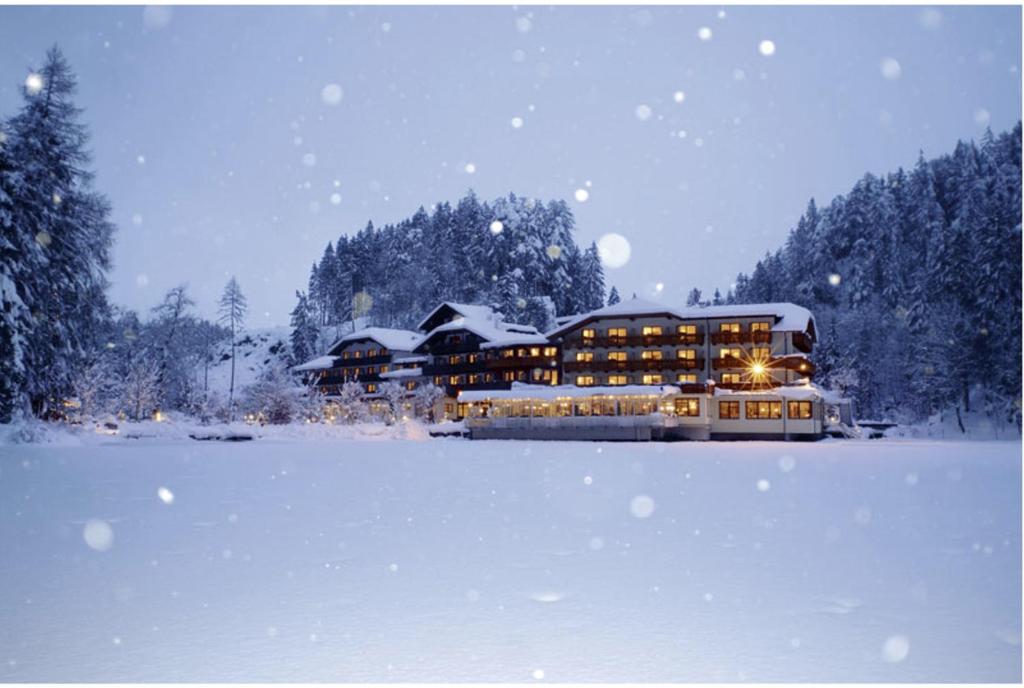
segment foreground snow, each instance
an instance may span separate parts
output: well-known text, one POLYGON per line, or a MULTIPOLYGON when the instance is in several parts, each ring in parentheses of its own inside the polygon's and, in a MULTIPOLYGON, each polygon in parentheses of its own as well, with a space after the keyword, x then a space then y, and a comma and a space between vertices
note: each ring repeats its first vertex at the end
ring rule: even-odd
POLYGON ((534 681, 1018 681, 1021 677, 1020 443, 922 441, 640 444, 265 439, 235 444, 162 438, 129 440, 119 437, 75 445, 0 446, 0 681, 534 681))

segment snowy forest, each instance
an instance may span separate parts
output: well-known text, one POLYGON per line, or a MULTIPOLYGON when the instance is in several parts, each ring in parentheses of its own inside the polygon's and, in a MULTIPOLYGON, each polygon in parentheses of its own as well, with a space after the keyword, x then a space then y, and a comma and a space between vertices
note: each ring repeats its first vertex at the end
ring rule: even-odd
POLYGON ((307 294, 299 296, 311 319, 321 325, 341 324, 362 316, 376 326, 413 328, 422 316, 443 300, 494 305, 510 319, 546 330, 554 325, 553 317, 587 311, 604 305, 604 274, 596 245, 581 251, 573 237, 575 219, 567 204, 561 200, 546 203, 513 195, 482 203, 471 190, 453 206, 447 202, 437 203, 429 214, 422 206, 412 217, 378 229, 371 223, 350 238, 343 234, 336 242, 328 244, 319 262, 312 265, 307 294))
POLYGON ((1021 424, 1021 124, 1011 131, 995 136, 989 130, 979 144, 959 141, 952 153, 927 161, 922 154, 912 171, 899 170, 883 177, 867 174, 847 193, 820 209, 812 199, 783 247, 759 261, 750 275, 741 274, 727 299, 737 303, 791 301, 810 308, 817 318, 819 341, 815 349, 818 383, 853 397, 860 417, 883 417, 912 422, 944 410, 959 415, 971 410, 1021 424))

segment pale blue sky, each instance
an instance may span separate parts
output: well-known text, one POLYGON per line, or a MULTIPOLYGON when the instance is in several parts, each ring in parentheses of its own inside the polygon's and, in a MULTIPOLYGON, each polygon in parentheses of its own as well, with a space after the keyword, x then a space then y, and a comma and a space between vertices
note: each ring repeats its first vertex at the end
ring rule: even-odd
POLYGON ((98 187, 112 199, 118 232, 111 296, 122 305, 148 310, 167 288, 186 280, 208 315, 228 275, 235 273, 250 300, 252 326, 283 324, 325 243, 372 220, 379 225, 411 215, 418 206, 460 197, 470 186, 486 199, 507 193, 568 200, 576 214, 581 244, 618 231, 632 242, 632 258, 625 267, 607 270, 607 279, 624 293, 682 303, 690 286, 725 288, 765 252, 779 246, 811 195, 824 205, 863 174, 914 165, 919 148, 930 156, 951 150, 958 138, 979 138, 988 122, 996 132, 1013 126, 1021 115, 1021 21, 1018 7, 725 7, 701 7, 276 8, 182 7, 147 13, 141 8, 0 7, 0 112, 10 113, 19 101, 18 88, 52 42, 60 43, 81 78, 80 101, 92 131, 98 187), (327 84, 341 85, 344 97, 334 106, 320 97, 327 84), (762 56, 759 43, 774 40, 775 54, 762 56), (581 203, 573 195, 589 181, 589 199, 581 203), (711 29, 710 41, 698 37, 700 27, 711 29))

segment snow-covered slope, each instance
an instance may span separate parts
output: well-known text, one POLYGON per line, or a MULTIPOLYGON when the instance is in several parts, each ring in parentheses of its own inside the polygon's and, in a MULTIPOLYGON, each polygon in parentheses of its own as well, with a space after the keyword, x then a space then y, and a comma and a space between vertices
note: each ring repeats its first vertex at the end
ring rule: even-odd
MULTIPOLYGON (((235 387, 236 391, 257 380, 262 372, 272 365, 288 365, 290 330, 289 326, 249 330, 239 336, 236 348, 237 361, 235 372, 235 387)), ((229 390, 231 370, 231 350, 230 341, 222 344, 213 364, 209 371, 209 388, 226 396, 229 390)))
POLYGON ((436 682, 513 681, 1019 682, 1021 675, 1021 446, 1019 442, 854 441, 643 444, 349 440, 268 438, 244 443, 112 439, 89 447, 19 446, 0 454, 0 681, 436 682))

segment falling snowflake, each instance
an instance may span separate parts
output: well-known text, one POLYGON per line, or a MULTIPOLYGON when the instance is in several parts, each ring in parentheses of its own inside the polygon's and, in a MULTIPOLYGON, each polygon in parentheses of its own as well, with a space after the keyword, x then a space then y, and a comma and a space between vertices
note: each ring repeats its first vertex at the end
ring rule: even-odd
POLYGON ((131 216, 131 223, 136 226, 141 226, 143 223, 143 217, 140 213, 136 213, 131 216))
POLYGON ((465 163, 464 170, 467 174, 474 174, 476 171, 476 166, 473 162, 465 163))
POLYGON ((641 121, 645 121, 649 119, 652 114, 652 110, 649 106, 645 104, 640 104, 635 109, 635 116, 641 121))
POLYGON ((686 95, 684 91, 680 90, 673 93, 673 98, 676 103, 684 103, 686 95))
POLYGON ((784 473, 788 473, 795 469, 796 465, 796 459, 790 455, 784 455, 779 458, 778 463, 779 469, 784 473))
POLYGON ((588 201, 589 196, 589 192, 584 188, 577 188, 574 194, 575 200, 581 203, 588 201))
POLYGON ((828 281, 831 286, 838 286, 841 282, 841 276, 837 273, 831 273, 828 277, 828 281))
POLYGON ((771 484, 769 480, 765 479, 759 479, 756 484, 757 490, 761 492, 768 492, 771 488, 771 484))
POLYGON ((762 55, 767 57, 774 55, 776 48, 775 43, 771 40, 765 39, 760 42, 758 47, 759 51, 762 55))
POLYGON ((83 539, 90 548, 96 551, 107 551, 113 546, 114 536, 113 530, 109 524, 105 521, 97 519, 91 519, 85 523, 83 531, 83 539))
POLYGON ((302 156, 301 161, 304 166, 308 167, 312 167, 316 165, 317 161, 315 154, 311 153, 307 153, 302 156))
POLYGON ((489 228, 492 233, 496 235, 501 233, 503 231, 504 227, 503 223, 499 220, 495 220, 490 224, 489 228))
POLYGON ((341 195, 338 193, 333 193, 330 197, 331 204, 335 205, 339 205, 341 202, 341 195))
POLYGON ((880 62, 880 70, 884 78, 891 80, 896 80, 900 78, 902 73, 902 69, 900 64, 895 58, 887 57, 880 62))
POLYGON ((511 125, 514 129, 518 129, 523 127, 524 122, 523 118, 516 116, 518 117, 513 117, 511 121, 511 125))
POLYGON ((388 569, 391 572, 397 572, 399 567, 396 563, 393 563, 389 564, 388 569))
POLYGON ((561 247, 557 245, 549 245, 546 249, 546 253, 548 257, 552 260, 557 260, 561 257, 562 251, 561 247))
POLYGON ((733 69, 732 75, 734 80, 739 81, 743 81, 746 75, 744 70, 740 68, 733 69))
POLYGON ((974 113, 973 118, 976 125, 984 127, 989 125, 990 121, 990 115, 989 111, 983 108, 979 108, 974 113))
POLYGON ((588 475, 583 478, 583 483, 588 486, 592 484, 593 482, 592 476, 588 475))
POLYGON ((607 233, 600 238, 597 244, 599 257, 603 265, 610 268, 618 268, 623 266, 629 261, 631 253, 631 247, 629 241, 622 235, 615 233, 607 233))
POLYGON ((591 550, 596 551, 603 549, 604 545, 603 539, 595 536, 590 539, 588 545, 591 550))
POLYGON ((697 35, 700 40, 706 42, 711 40, 713 36, 711 28, 705 26, 700 28, 697 35))
POLYGON ((545 676, 545 672, 541 669, 536 669, 532 671, 532 677, 537 680, 542 680, 545 676))
POLYGON ((639 519, 645 519, 651 516, 655 509, 655 502, 650 496, 641 494, 634 497, 630 502, 629 508, 632 515, 639 519))
POLYGON ((146 161, 145 156, 140 154, 141 155, 138 155, 136 159, 137 163, 141 165, 145 164, 146 161))
POLYGON ((157 489, 157 494, 160 500, 164 503, 168 505, 173 504, 175 497, 172 491, 166 487, 162 486, 157 489))
POLYGON ((343 100, 344 92, 341 86, 335 83, 331 83, 323 87, 321 94, 322 102, 328 105, 336 106, 343 100))
POLYGON ((882 649, 882 656, 885 661, 891 663, 898 663, 903 661, 908 656, 910 647, 908 638, 903 635, 894 635, 887 638, 884 642, 882 649))
POLYGON ((525 16, 517 18, 515 23, 516 25, 516 29, 521 33, 525 33, 529 32, 532 28, 532 22, 530 18, 525 16))

